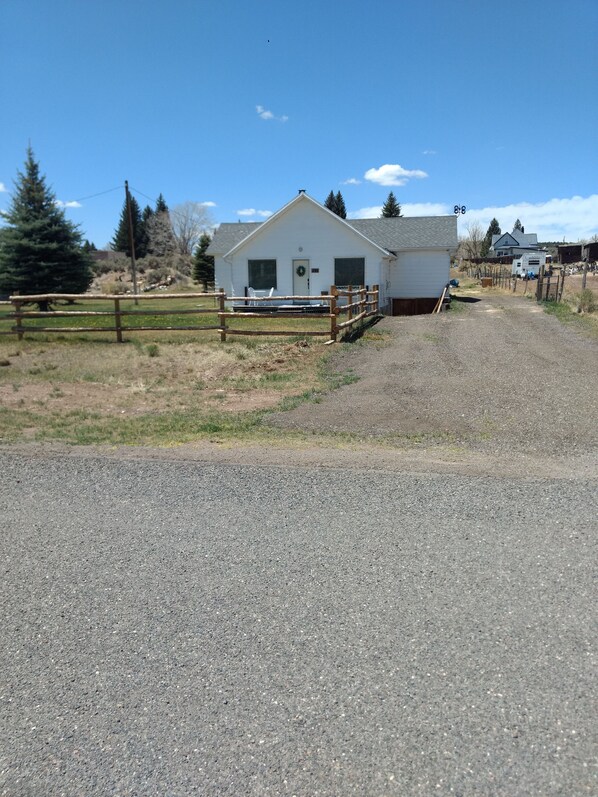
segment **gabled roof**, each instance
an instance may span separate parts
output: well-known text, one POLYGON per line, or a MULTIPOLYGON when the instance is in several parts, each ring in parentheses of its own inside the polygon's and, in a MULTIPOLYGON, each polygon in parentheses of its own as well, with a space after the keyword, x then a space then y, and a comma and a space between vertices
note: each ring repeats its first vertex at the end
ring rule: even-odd
POLYGON ((354 229, 349 223, 312 198, 304 191, 300 191, 297 196, 269 218, 253 230, 244 238, 240 240, 230 249, 224 253, 225 256, 232 255, 234 251, 246 243, 249 239, 261 234, 264 229, 273 224, 283 215, 299 203, 309 203, 313 205, 321 212, 328 215, 335 223, 344 225, 351 229, 354 233, 367 240, 367 242, 381 250, 384 249, 377 243, 369 239, 362 233, 358 230, 354 229))
POLYGON ((457 216, 407 217, 368 219, 342 219, 305 193, 301 193, 265 222, 239 223, 224 223, 219 226, 208 249, 208 254, 228 255, 250 238, 256 235, 292 206, 301 201, 309 201, 318 207, 322 212, 327 213, 339 223, 345 225, 358 235, 387 254, 406 249, 433 248, 444 248, 453 249, 457 247, 457 216))
MULTIPOLYGON (((492 240, 491 247, 494 248, 498 241, 508 236, 517 242, 516 245, 522 247, 532 247, 537 246, 537 233, 523 233, 518 230, 514 230, 508 234, 507 232, 492 236, 492 240)), ((502 246, 508 246, 511 244, 504 244, 503 242, 502 246)))

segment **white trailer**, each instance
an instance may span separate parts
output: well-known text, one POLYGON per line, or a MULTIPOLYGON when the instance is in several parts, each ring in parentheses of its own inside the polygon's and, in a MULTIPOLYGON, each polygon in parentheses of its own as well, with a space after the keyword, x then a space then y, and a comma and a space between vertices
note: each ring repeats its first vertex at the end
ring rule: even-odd
POLYGON ((520 257, 513 260, 512 265, 512 275, 522 278, 528 277, 537 278, 542 266, 546 266, 546 260, 547 256, 546 252, 540 251, 534 252, 525 252, 520 257))

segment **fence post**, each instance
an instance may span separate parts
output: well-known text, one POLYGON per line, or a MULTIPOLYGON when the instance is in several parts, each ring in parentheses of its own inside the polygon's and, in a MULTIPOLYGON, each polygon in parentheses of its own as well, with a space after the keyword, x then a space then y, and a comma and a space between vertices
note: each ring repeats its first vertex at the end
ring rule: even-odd
POLYGON ((225 289, 221 288, 218 296, 219 302, 219 311, 220 333, 220 342, 226 342, 226 319, 224 315, 225 311, 225 295, 224 290, 225 289))
POLYGON ((114 299, 114 306, 115 322, 117 342, 121 343, 123 342, 122 333, 121 319, 120 306, 120 299, 114 299))
POLYGON ((338 313, 337 300, 337 291, 336 286, 332 285, 330 288, 330 321, 331 325, 330 332, 330 342, 337 342, 337 317, 338 313))
POLYGON ((353 301, 353 289, 352 285, 348 285, 348 295, 347 293, 348 300, 348 320, 352 320, 353 312, 351 305, 352 305, 353 301))
POLYGON ((372 308, 376 315, 378 315, 380 311, 379 300, 379 284, 373 285, 374 297, 374 304, 373 308, 372 308))
POLYGON ((544 266, 541 266, 537 276, 536 295, 536 301, 542 301, 543 283, 544 273, 544 266))
POLYGON ((15 326, 19 341, 23 340, 23 333, 21 323, 22 318, 21 313, 22 302, 18 300, 12 299, 11 300, 15 308, 14 312, 15 318, 15 326))

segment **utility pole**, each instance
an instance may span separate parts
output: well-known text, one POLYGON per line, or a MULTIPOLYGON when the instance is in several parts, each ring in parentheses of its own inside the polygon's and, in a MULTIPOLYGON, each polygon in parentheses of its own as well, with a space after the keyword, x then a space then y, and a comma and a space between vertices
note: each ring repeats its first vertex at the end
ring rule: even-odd
POLYGON ((135 253, 133 229, 130 195, 127 180, 125 180, 125 186, 129 233, 129 239, 131 258, 131 266, 133 282, 133 289, 135 305, 138 305, 138 300, 137 296, 138 292, 137 287, 136 270, 135 253))

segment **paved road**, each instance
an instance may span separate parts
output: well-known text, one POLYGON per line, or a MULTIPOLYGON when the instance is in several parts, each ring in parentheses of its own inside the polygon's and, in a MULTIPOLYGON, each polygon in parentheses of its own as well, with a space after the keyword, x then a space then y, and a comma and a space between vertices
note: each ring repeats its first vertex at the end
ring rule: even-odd
POLYGON ((4 527, 0 595, 4 620, 0 632, 0 795, 12 797, 182 795, 398 795, 596 795, 595 739, 592 735, 593 537, 596 526, 596 481, 533 481, 343 469, 253 467, 194 463, 13 455, 1 451, 0 511, 4 527))

